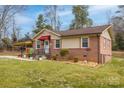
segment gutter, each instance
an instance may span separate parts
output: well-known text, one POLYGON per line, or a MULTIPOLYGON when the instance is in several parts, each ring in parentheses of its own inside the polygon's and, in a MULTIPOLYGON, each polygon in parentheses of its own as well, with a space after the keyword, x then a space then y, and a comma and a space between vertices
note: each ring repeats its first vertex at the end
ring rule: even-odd
POLYGON ((61 37, 63 37, 74 36, 87 35, 97 35, 101 34, 101 32, 99 33, 92 33, 84 34, 80 34, 68 35, 61 35, 61 37))

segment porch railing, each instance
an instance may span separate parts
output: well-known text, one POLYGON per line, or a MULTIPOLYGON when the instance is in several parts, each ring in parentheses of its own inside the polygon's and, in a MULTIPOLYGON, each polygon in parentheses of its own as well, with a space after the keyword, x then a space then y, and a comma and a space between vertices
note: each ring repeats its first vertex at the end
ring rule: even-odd
POLYGON ((36 57, 44 55, 49 59, 51 58, 50 50, 48 54, 45 53, 45 49, 36 49, 34 52, 34 57, 36 57))
POLYGON ((43 49, 35 49, 34 54, 37 55, 45 55, 45 50, 43 49))

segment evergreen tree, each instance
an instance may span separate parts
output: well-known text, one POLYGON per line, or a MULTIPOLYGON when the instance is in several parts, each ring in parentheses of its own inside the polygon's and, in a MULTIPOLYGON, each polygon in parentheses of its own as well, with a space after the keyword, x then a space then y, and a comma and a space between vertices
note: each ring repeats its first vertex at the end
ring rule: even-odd
POLYGON ((41 13, 38 17, 37 21, 36 22, 36 29, 33 30, 33 31, 35 34, 42 30, 43 29, 52 29, 52 27, 50 25, 46 24, 46 22, 42 14, 41 13))
POLYGON ((116 37, 115 38, 117 49, 122 50, 124 50, 124 32, 118 32, 117 34, 116 32, 116 37))
POLYGON ((116 11, 116 14, 118 15, 113 16, 112 20, 113 26, 113 31, 116 33, 112 36, 114 37, 113 40, 114 40, 113 45, 113 49, 116 50, 124 50, 124 5, 119 5, 118 7, 118 11, 116 11))
POLYGON ((73 21, 72 19, 72 24, 70 24, 70 29, 75 29, 82 28, 86 26, 91 26, 92 24, 92 20, 89 18, 88 17, 89 13, 88 15, 88 6, 76 5, 78 6, 73 6, 72 11, 72 12, 74 15, 75 19, 73 21))

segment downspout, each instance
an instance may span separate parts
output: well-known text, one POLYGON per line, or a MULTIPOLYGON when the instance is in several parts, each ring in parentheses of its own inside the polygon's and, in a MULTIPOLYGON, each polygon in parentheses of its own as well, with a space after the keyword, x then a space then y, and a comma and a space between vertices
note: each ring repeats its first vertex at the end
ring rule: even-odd
POLYGON ((51 45, 52 41, 51 40, 51 36, 49 36, 49 58, 51 58, 51 45))
POLYGON ((97 39, 98 47, 98 51, 97 55, 98 53, 97 57, 98 55, 97 59, 98 57, 97 61, 98 59, 98 64, 100 64, 99 60, 100 58, 99 59, 100 51, 100 47, 99 43, 100 45, 99 41, 100 37, 99 39, 99 34, 97 34, 97 39))

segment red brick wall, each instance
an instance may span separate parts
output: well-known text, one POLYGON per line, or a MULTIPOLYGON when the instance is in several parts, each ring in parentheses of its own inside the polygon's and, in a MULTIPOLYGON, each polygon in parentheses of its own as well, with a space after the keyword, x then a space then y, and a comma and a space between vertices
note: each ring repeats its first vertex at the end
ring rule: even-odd
MULTIPOLYGON (((104 47, 104 38, 102 37, 98 38, 97 36, 90 36, 89 39, 89 47, 87 52, 87 49, 83 48, 69 48, 69 53, 68 57, 72 57, 71 58, 77 57, 81 60, 85 60, 86 58, 86 57, 83 56, 86 54, 87 54, 87 59, 88 61, 97 62, 98 62, 98 52, 99 54, 99 62, 102 63, 106 62, 111 59, 111 53, 112 55, 111 51, 111 42, 109 39, 110 43, 109 42, 110 46, 109 48, 108 46, 105 50, 104 47), (98 51, 98 42, 99 40, 99 45, 100 51, 98 51)), ((55 55, 60 53, 60 49, 55 49, 54 47, 55 43, 54 45, 54 40, 53 38, 50 42, 50 51, 51 55, 55 55)), ((34 49, 36 45, 34 41, 33 45, 34 49)), ((42 45, 41 45, 42 47, 44 46, 42 45)))
MULTIPOLYGON (((36 42, 34 40, 33 44, 33 48, 36 49, 36 42)), ((41 47, 42 50, 43 46, 43 41, 40 42, 42 42, 40 47, 41 47)))
POLYGON ((36 47, 36 43, 37 42, 33 41, 33 46, 34 50, 36 47))
MULTIPOLYGON (((91 36, 93 37, 89 37, 89 44, 90 42, 88 50, 87 48, 69 48, 69 55, 67 56, 73 57, 77 57, 81 60, 85 60, 86 58, 85 56, 84 58, 85 53, 87 55, 87 60, 90 61, 94 62, 98 62, 98 38, 95 36, 91 36)), ((59 54, 60 50, 61 49, 54 49, 54 45, 53 47, 54 43, 54 40, 51 40, 52 46, 50 47, 51 49, 51 54, 54 55, 59 54)))

